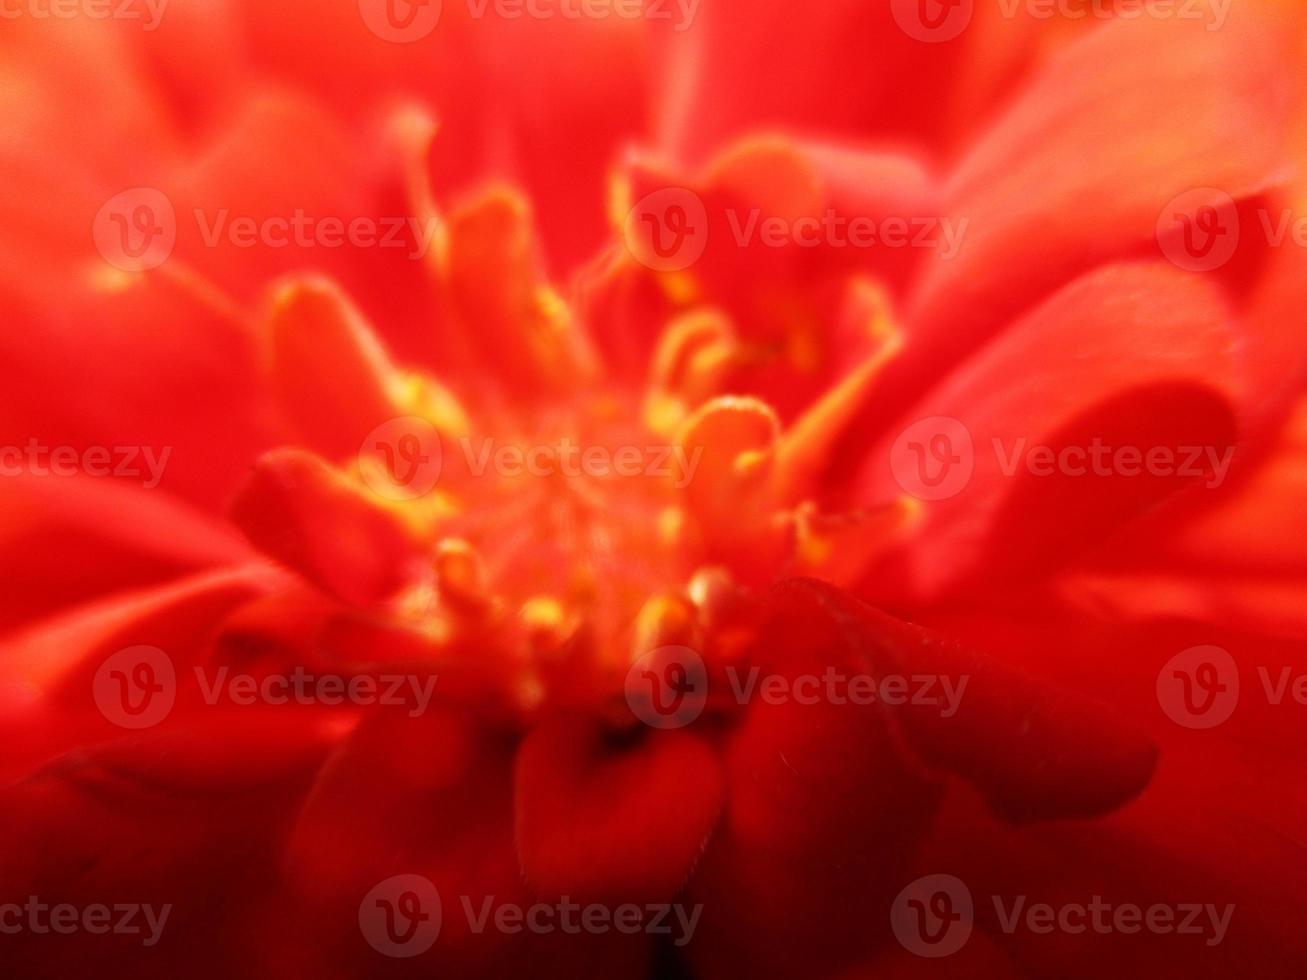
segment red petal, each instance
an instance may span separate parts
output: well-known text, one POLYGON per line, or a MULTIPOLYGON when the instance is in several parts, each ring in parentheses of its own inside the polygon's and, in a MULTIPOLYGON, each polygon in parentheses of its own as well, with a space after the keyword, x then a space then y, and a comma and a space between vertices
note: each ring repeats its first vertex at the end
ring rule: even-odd
POLYGON ((48 905, 68 902, 84 909, 89 903, 142 902, 165 914, 154 945, 141 945, 152 931, 143 915, 135 916, 141 935, 96 935, 84 929, 49 943, 50 936, 24 930, 5 939, 5 965, 23 975, 74 975, 94 961, 99 975, 157 977, 185 975, 223 977, 246 971, 251 950, 240 941, 253 909, 273 886, 285 821, 307 787, 307 779, 324 754, 331 735, 295 716, 250 715, 247 708, 240 718, 212 716, 180 728, 170 725, 66 756, 40 772, 0 790, 0 877, 8 897, 35 896, 48 905), (196 961, 195 948, 209 951, 196 961))
POLYGON ((151 493, 121 481, 84 475, 75 477, 25 475, 5 478, 2 487, 6 517, 0 540, 0 563, 23 573, 12 578, 0 600, 0 631, 34 621, 67 607, 115 591, 157 585, 203 568, 249 561, 253 554, 231 531, 159 492, 151 493))
POLYGON ((353 604, 366 605, 389 596, 408 580, 422 552, 399 516, 374 499, 365 490, 318 457, 303 450, 285 449, 264 455, 233 505, 233 518, 257 547, 296 571, 324 591, 353 604))
POLYGON ((1116 718, 1107 708, 1076 693, 1058 690, 999 662, 967 650, 928 631, 875 610, 833 586, 811 580, 793 580, 778 587, 778 608, 800 621, 829 621, 854 660, 878 676, 923 675, 962 683, 955 713, 946 717, 938 706, 910 700, 893 714, 912 748, 931 766, 951 770, 976 784, 996 812, 1013 821, 1092 816, 1111 811, 1140 792, 1152 774, 1157 753, 1149 740, 1116 718))
POLYGON ((393 366, 373 332, 343 294, 327 280, 288 282, 275 297, 269 324, 273 385, 282 410, 295 426, 306 445, 334 459, 345 459, 358 452, 369 432, 399 413, 391 396, 397 380, 393 366))
POLYGON ((1033 305, 1095 264, 1140 254, 1157 255, 1156 227, 1165 206, 1183 192, 1211 186, 1239 200, 1255 197, 1284 176, 1287 165, 1281 133, 1288 107, 1289 72, 1277 36, 1254 15, 1233 18, 1218 32, 1202 21, 1173 17, 1134 18, 1111 23, 1055 54, 1011 109, 958 167, 948 190, 947 212, 970 221, 961 251, 953 258, 933 255, 909 315, 916 342, 892 372, 865 417, 872 425, 888 406, 912 397, 1033 305))
POLYGON ((1237 384, 1229 313, 1219 291, 1208 283, 1165 265, 1139 264, 1104 268, 1072 284, 1010 329, 970 365, 911 411, 865 463, 862 502, 893 499, 906 492, 923 499, 920 527, 904 555, 915 576, 909 580, 928 595, 964 581, 973 587, 1005 586, 1007 575, 1041 573, 1069 560, 1182 487, 1199 485, 1205 468, 1187 468, 1189 447, 1197 447, 1205 467, 1207 446, 1220 459, 1236 442, 1232 406, 1240 404, 1244 388, 1237 384), (1077 453, 1045 476, 1039 446, 1059 455, 1064 448, 1077 453), (1144 468, 1142 455, 1159 446, 1171 451, 1171 464, 1144 468), (1142 458, 1135 469, 1116 465, 1114 453, 1123 448, 1138 449, 1142 458), (1085 454, 1098 443, 1112 452, 1099 467, 1085 454), (938 439, 943 439, 948 457, 931 458, 938 439))
POLYGON ((720 765, 713 750, 697 736, 682 731, 644 732, 628 735, 607 734, 597 720, 567 715, 540 723, 530 732, 520 748, 516 766, 517 843, 527 879, 543 896, 569 896, 581 902, 668 902, 680 890, 702 852, 720 811, 723 791, 720 765))

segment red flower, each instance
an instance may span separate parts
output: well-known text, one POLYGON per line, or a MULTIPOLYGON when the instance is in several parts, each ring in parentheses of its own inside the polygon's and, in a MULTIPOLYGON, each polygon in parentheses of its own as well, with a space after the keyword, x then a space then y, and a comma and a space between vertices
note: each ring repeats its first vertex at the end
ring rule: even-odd
POLYGON ((447 976, 1044 976, 1293 976, 1302 970, 1299 766, 1292 743, 1304 627, 1295 486, 1303 479, 1304 373, 1290 318, 1301 298, 1295 17, 1261 6, 1075 6, 829 2, 810 12, 770 3, 282 3, 234 1, 178 9, 21 8, 0 34, 0 252, 8 377, 1 546, 13 575, 1 602, 0 699, 7 745, 0 817, 0 960, 16 974, 369 976, 414 970, 447 976))

